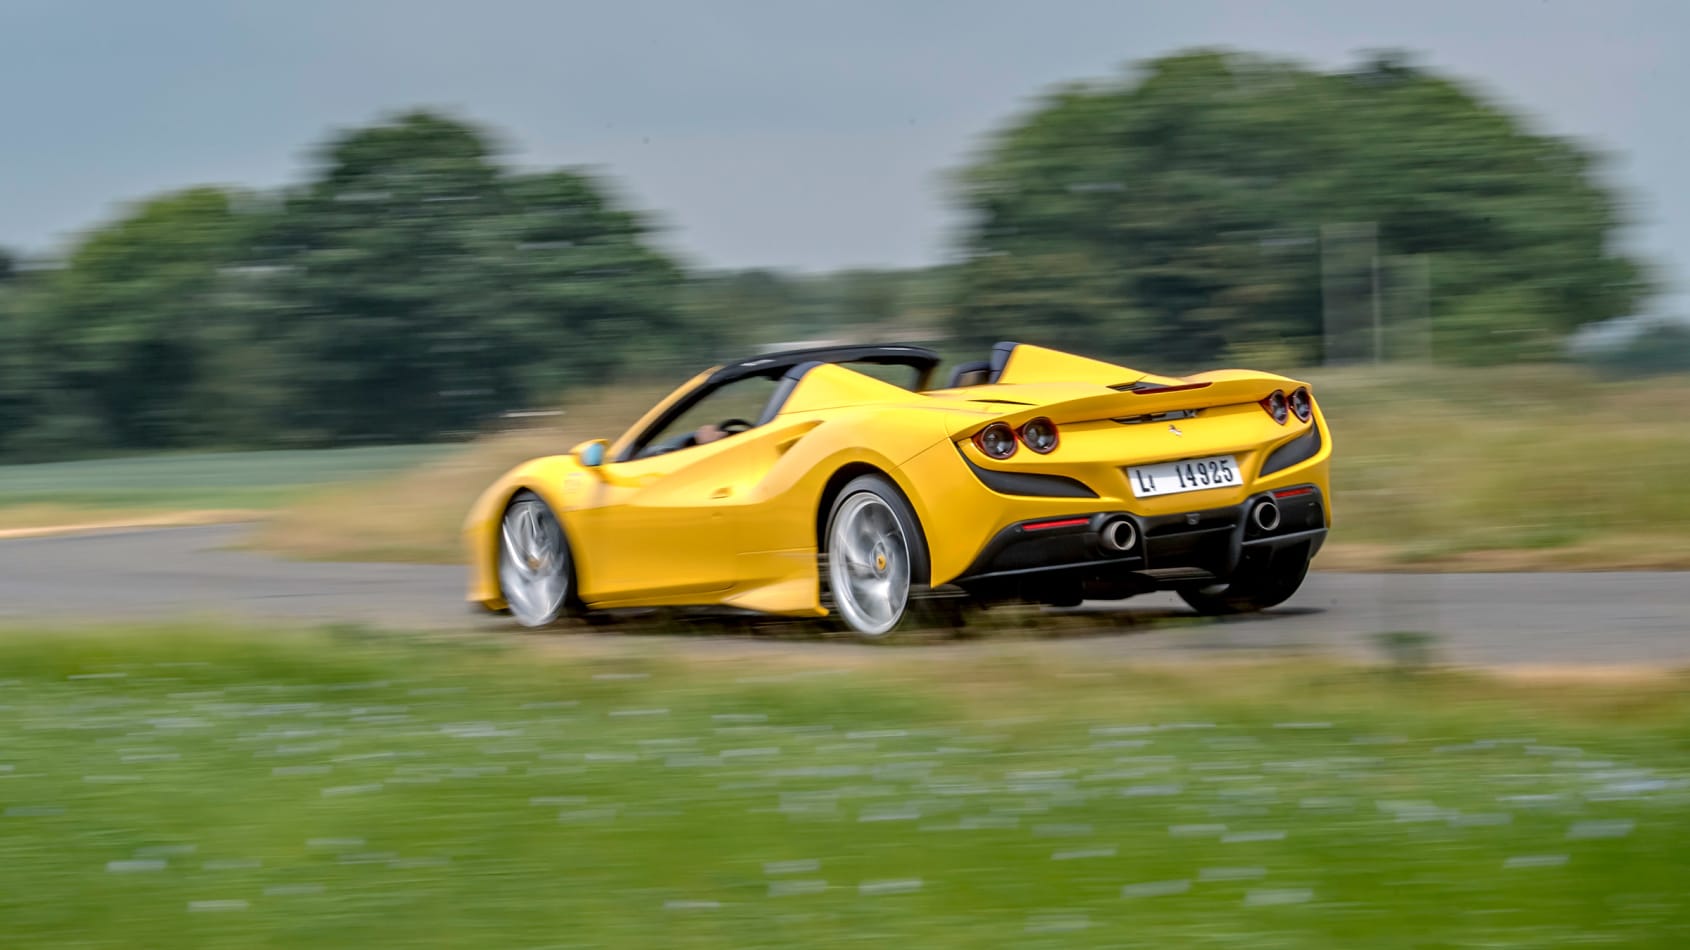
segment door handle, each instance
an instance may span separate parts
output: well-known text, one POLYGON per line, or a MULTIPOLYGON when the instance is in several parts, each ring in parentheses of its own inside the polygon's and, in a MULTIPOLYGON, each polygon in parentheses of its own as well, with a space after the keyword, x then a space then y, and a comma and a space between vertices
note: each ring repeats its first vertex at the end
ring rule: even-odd
POLYGON ((732 491, 731 487, 720 487, 713 492, 711 496, 712 499, 723 499, 729 497, 732 491))

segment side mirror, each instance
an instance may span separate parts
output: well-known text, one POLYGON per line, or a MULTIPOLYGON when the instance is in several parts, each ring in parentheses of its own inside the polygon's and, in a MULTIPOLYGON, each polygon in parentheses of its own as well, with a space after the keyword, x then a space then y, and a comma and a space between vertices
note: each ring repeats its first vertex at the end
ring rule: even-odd
POLYGON ((608 446, 608 440, 598 439, 580 443, 570 450, 571 455, 583 468, 595 468, 603 464, 608 446))

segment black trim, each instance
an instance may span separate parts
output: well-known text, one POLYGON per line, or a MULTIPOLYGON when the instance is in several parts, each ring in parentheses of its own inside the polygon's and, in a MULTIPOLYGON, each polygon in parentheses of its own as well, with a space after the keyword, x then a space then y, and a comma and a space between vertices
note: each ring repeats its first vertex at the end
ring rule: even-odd
POLYGON ((775 391, 771 395, 762 413, 755 422, 755 426, 762 426, 772 421, 779 413, 805 374, 815 367, 827 365, 820 361, 809 361, 793 367, 782 376, 775 391))
POLYGON ((942 359, 936 351, 920 346, 868 344, 818 347, 778 352, 741 360, 721 367, 711 374, 704 385, 717 385, 749 377, 775 378, 794 368, 806 363, 866 363, 882 365, 903 365, 916 369, 919 377, 915 389, 924 389, 928 377, 942 359))
POLYGON ((991 361, 980 360, 961 364, 954 368, 948 382, 948 388, 958 388, 963 385, 961 381, 964 376, 972 373, 985 372, 991 373, 991 361))
POLYGON ((1026 526, 1064 519, 1060 516, 1047 516, 1015 522, 992 537, 956 582, 960 584, 981 578, 1044 572, 1099 563, 1128 563, 1143 567, 1143 544, 1142 536, 1129 551, 1121 552, 1106 552, 1099 546, 1100 530, 1105 522, 1120 518, 1123 513, 1100 513, 1073 516, 1075 520, 1084 519, 1084 523, 1028 531, 1026 526))
MULTIPOLYGON (((720 367, 647 426, 612 462, 626 462, 640 458, 654 434, 662 431, 676 419, 723 385, 752 377, 782 380, 769 404, 777 411, 794 388, 785 384, 789 376, 795 381, 814 366, 833 363, 862 363, 909 366, 917 371, 917 378, 913 391, 922 390, 941 359, 937 353, 924 347, 899 345, 854 345, 810 348, 773 353, 740 361, 720 367)), ((773 415, 767 409, 757 425, 761 425, 772 419, 773 415)))
POLYGON ((1263 476, 1279 471, 1312 458, 1321 450, 1323 442, 1318 424, 1312 426, 1308 432, 1274 449, 1264 462, 1259 474, 1263 476))
POLYGON ((997 383, 1006 366, 1012 353, 1020 344, 1012 341, 1004 341, 994 345, 989 364, 990 373, 988 379, 988 383, 997 383))
POLYGON ((1244 560, 1312 557, 1321 547, 1327 534, 1322 493, 1317 490, 1278 500, 1282 524, 1272 532, 1261 532, 1247 516, 1254 506, 1273 497, 1270 491, 1256 493, 1239 505, 1154 516, 1122 511, 1076 514, 1085 523, 1032 531, 1026 525, 1063 517, 1051 515, 1009 525, 988 540, 969 567, 949 583, 984 601, 1023 598, 1056 603, 1073 602, 1082 594, 1108 600, 1156 589, 1173 589, 1195 583, 1194 578, 1225 582, 1244 560), (1138 541, 1126 552, 1107 551, 1100 544, 1100 527, 1117 518, 1128 520, 1137 528, 1138 541))
POLYGON ((1287 533, 1283 532, 1271 536, 1244 540, 1241 544, 1245 546, 1270 545, 1281 547, 1291 543, 1310 539, 1323 538, 1327 532, 1326 528, 1322 527, 1287 533))
POLYGON ((1031 497, 1093 498, 1100 497, 1082 482, 1066 476, 1034 473, 1008 472, 983 468, 967 457, 958 445, 959 453, 974 475, 989 489, 1000 494, 1031 497))

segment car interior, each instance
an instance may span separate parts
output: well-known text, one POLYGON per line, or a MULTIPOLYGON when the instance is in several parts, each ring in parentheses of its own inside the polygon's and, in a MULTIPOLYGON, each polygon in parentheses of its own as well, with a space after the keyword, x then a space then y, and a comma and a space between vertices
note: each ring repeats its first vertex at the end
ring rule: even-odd
MULTIPOLYGON (((761 426, 772 420, 805 372, 822 361, 811 361, 795 365, 777 364, 767 372, 747 374, 704 389, 679 405, 675 414, 659 421, 635 442, 624 460, 649 458, 715 441, 761 426)), ((868 359, 831 361, 914 392, 927 374, 923 368, 905 363, 868 359)))

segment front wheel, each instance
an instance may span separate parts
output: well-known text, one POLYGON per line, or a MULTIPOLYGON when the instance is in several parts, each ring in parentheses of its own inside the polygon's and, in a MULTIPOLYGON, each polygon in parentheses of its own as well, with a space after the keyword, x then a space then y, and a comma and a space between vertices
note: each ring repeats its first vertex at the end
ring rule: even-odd
POLYGON ((570 552, 561 524, 548 505, 534 493, 523 491, 512 500, 502 519, 498 569, 500 591, 514 619, 526 627, 543 627, 555 622, 565 611, 573 596, 574 573, 570 552))
POLYGON ((909 606, 912 580, 926 577, 926 548, 913 512, 896 488, 882 476, 866 475, 849 482, 836 498, 825 531, 828 587, 836 613, 851 630, 865 638, 879 638, 894 631, 904 619, 909 606))
POLYGON ((1201 588, 1187 588, 1178 591, 1180 597, 1200 614, 1211 616, 1256 612, 1276 606, 1286 601, 1298 590, 1305 579, 1309 566, 1309 559, 1305 557, 1289 563, 1277 557, 1258 567, 1243 569, 1227 583, 1201 588))

